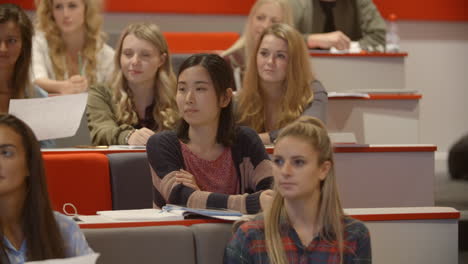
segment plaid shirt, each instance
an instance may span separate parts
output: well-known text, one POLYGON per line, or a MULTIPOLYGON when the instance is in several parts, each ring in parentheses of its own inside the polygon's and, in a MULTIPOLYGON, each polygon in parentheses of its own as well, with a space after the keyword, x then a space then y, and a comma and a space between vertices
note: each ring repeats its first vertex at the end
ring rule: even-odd
MULTIPOLYGON (((224 260, 224 264, 266 264, 270 263, 265 242, 264 225, 263 219, 246 222, 241 225, 229 243, 225 251, 224 260)), ((308 246, 304 246, 295 230, 287 223, 283 223, 281 229, 283 244, 285 248, 288 261, 291 264, 305 264, 309 263, 320 264, 330 264, 334 263, 339 264, 340 262, 336 240, 333 244, 317 236, 313 239, 308 246)), ((368 230, 362 222, 347 217, 345 221, 345 234, 343 263, 371 263, 371 254, 370 235, 368 230)))

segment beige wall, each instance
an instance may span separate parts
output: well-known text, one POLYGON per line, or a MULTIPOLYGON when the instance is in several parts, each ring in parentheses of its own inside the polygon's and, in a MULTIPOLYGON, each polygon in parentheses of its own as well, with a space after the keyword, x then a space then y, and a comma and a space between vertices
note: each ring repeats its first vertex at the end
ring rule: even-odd
POLYGON ((468 131, 468 23, 453 23, 447 22, 443 23, 429 22, 401 22, 400 29, 402 41, 401 45, 404 50, 408 51, 409 55, 406 62, 406 88, 411 89, 417 89, 422 92, 423 98, 420 102, 420 143, 429 143, 436 144, 441 152, 447 151, 452 143, 468 131))

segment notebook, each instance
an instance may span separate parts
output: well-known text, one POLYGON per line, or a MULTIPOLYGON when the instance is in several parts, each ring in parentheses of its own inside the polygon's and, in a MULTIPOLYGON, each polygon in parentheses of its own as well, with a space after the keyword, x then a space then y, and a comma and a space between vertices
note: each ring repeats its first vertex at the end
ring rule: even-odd
POLYGON ((241 212, 222 209, 197 209, 168 204, 161 209, 153 209, 155 208, 147 209, 125 210, 99 211, 96 213, 99 215, 105 217, 113 221, 121 222, 150 221, 176 221, 188 219, 212 218, 233 221, 239 220, 243 216, 241 212))

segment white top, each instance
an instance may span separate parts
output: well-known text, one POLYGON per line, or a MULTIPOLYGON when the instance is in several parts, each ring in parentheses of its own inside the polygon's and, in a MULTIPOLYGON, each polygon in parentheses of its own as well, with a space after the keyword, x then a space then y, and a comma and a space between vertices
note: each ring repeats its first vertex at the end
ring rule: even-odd
MULTIPOLYGON (((45 78, 53 80, 57 79, 53 70, 52 62, 49 53, 49 48, 44 32, 38 30, 33 38, 32 67, 32 81, 35 81, 36 79, 45 78)), ((114 50, 108 45, 104 43, 103 47, 98 51, 96 61, 97 62, 96 77, 97 83, 100 83, 109 81, 112 75, 114 67, 113 58, 114 60, 114 50)), ((65 79, 69 78, 67 71, 65 71, 65 79)), ((86 65, 86 61, 84 61, 82 66, 86 65)))

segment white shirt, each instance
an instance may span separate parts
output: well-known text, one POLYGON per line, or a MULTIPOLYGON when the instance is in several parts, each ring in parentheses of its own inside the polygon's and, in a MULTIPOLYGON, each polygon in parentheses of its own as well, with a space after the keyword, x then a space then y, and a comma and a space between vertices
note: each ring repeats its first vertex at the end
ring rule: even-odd
MULTIPOLYGON (((49 54, 49 49, 47 41, 45 37, 45 33, 41 31, 37 31, 33 38, 32 65, 32 74, 31 78, 33 82, 37 79, 45 78, 53 80, 57 79, 54 72, 50 55, 49 54)), ((115 51, 108 45, 104 44, 97 54, 96 61, 97 65, 96 74, 96 79, 97 83, 101 83, 109 81, 112 75, 114 68, 113 60, 115 51)), ((65 79, 68 79, 68 73, 65 69, 65 79)), ((83 68, 86 62, 87 61, 83 62, 83 68)))

